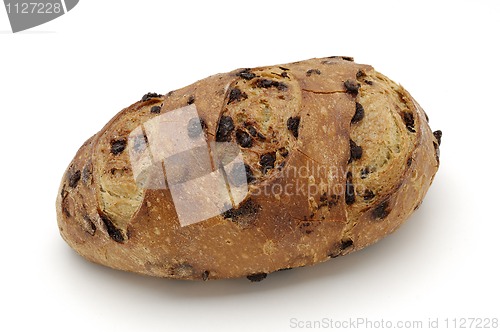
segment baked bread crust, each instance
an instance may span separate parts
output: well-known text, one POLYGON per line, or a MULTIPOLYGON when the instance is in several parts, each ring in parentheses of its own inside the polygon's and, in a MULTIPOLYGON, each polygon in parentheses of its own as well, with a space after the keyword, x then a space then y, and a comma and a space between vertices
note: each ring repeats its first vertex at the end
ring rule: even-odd
MULTIPOLYGON (((98 133, 84 143, 69 166, 62 180, 56 204, 59 229, 64 240, 81 255, 91 261, 114 268, 154 276, 181 279, 215 279, 247 276, 256 282, 272 271, 315 264, 368 246, 394 231, 419 207, 438 169, 440 132, 434 136, 429 127, 426 114, 405 89, 374 70, 371 66, 356 64, 350 57, 329 57, 267 67, 235 70, 229 73, 215 75, 165 95, 147 94, 140 101, 121 111, 98 133), (208 143, 229 142, 240 146, 247 173, 248 189, 244 199, 230 209, 200 222, 182 226, 168 186, 153 183, 159 179, 151 171, 145 185, 139 185, 133 169, 133 149, 144 151, 144 146, 151 148, 148 137, 134 134, 147 122, 170 111, 194 105, 201 121, 204 137, 208 143)), ((195 172, 191 166, 178 168, 187 172, 195 172)))

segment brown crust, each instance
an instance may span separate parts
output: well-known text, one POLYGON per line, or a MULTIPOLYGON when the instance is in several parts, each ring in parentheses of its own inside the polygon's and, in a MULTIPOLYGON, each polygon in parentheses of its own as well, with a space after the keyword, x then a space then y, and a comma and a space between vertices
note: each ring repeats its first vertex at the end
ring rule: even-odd
MULTIPOLYGON (((263 276, 277 270, 315 264, 366 247, 394 231, 419 206, 437 171, 437 141, 427 123, 425 113, 405 90, 368 66, 357 64, 341 57, 308 60, 284 65, 238 70, 229 73, 215 75, 163 96, 151 95, 118 113, 103 129, 80 148, 63 178, 56 203, 59 228, 62 236, 79 254, 91 261, 118 269, 154 276, 182 279, 210 279, 263 276), (259 128, 267 137, 244 145, 244 158, 256 177, 245 200, 231 210, 199 223, 181 227, 169 189, 140 189, 132 178, 129 155, 121 151, 126 148, 120 140, 126 139, 134 129, 162 113, 195 103, 208 142, 215 142, 221 115, 240 115, 243 109, 250 116, 260 116, 255 101, 265 99, 262 106, 275 112, 266 120, 254 121, 258 127, 268 120, 269 126, 259 128), (314 184, 316 192, 268 195, 264 193, 275 185, 282 188, 291 183, 297 188, 314 184), (281 166, 264 173, 256 156, 272 150, 281 166), (387 128, 369 127, 366 121, 371 117, 386 117, 394 123, 387 128), (376 139, 386 139, 389 150, 374 150, 382 145, 376 139), (306 176, 298 176, 289 170, 303 169, 308 172, 306 176), (336 192, 327 192, 326 188, 341 188, 336 192), (387 160, 381 160, 382 154, 388 154, 387 160), (361 104, 365 114, 359 114, 361 104), (280 148, 287 153, 278 154, 280 148)), ((136 144, 129 140, 126 145, 136 144)))

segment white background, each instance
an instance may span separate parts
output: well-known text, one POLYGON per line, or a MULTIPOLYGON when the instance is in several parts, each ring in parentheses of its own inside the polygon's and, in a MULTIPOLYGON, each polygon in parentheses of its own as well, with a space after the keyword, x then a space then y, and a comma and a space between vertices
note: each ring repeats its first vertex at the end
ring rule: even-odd
POLYGON ((498 257, 500 245, 500 221, 498 217, 499 174, 497 161, 500 112, 498 98, 500 79, 498 42, 500 5, 498 1, 232 1, 100 1, 82 0, 72 11, 58 19, 22 33, 12 34, 4 8, 0 8, 1 220, 0 331, 293 331, 293 320, 349 319, 424 320, 438 318, 442 328, 446 318, 500 318, 498 257), (246 67, 273 64, 333 55, 351 55, 404 85, 429 114, 431 127, 443 131, 441 167, 421 208, 394 234, 365 250, 313 267, 272 274, 260 284, 242 280, 191 282, 150 278, 105 268, 88 262, 76 255, 59 236, 56 223, 55 204, 59 181, 78 147, 121 109, 141 98, 148 91, 165 93, 215 73, 246 67))

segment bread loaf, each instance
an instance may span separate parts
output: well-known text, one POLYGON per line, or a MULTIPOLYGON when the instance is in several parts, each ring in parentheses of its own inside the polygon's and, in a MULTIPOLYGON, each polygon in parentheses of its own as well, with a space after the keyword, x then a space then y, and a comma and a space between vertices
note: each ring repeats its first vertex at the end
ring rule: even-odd
POLYGON ((212 279, 246 277, 253 281, 262 280, 269 272, 315 264, 366 247, 391 233, 419 207, 438 169, 441 132, 431 133, 426 114, 406 90, 369 66, 354 63, 351 57, 329 57, 273 66, 238 70, 208 77, 184 88, 164 94, 148 93, 141 100, 122 110, 98 133, 84 143, 67 169, 57 197, 57 217, 61 235, 71 247, 88 260, 114 268, 154 276, 181 279, 212 279))

